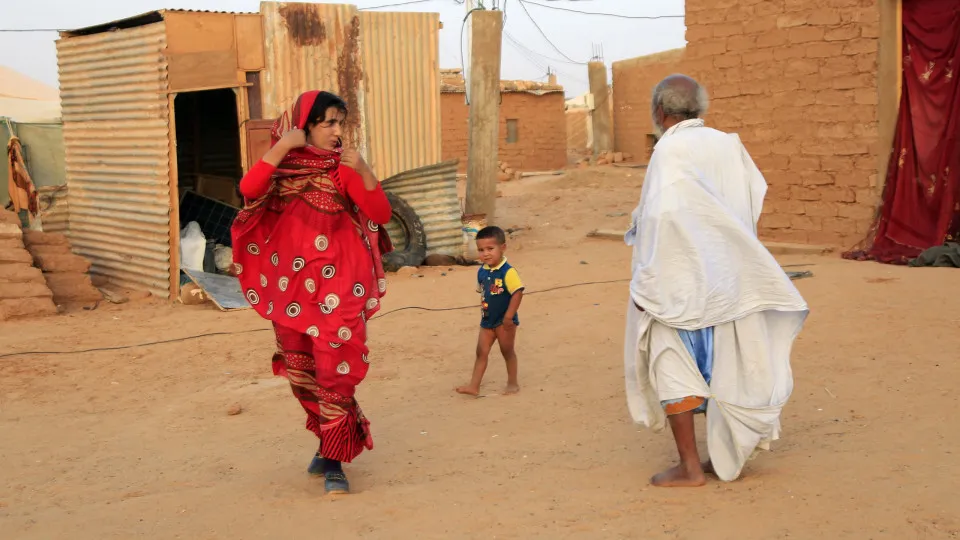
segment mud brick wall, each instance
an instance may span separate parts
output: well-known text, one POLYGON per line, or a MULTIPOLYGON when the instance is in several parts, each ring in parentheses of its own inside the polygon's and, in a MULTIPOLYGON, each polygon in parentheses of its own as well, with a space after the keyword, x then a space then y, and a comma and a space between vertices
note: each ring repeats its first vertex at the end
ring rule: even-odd
POLYGON ((102 299, 102 294, 93 286, 88 272, 91 265, 86 259, 73 253, 67 237, 62 234, 33 231, 27 231, 22 238, 35 266, 41 270, 47 286, 52 293, 54 302, 58 305, 85 304, 97 302, 102 299))
POLYGON ((877 201, 878 101, 877 77, 881 11, 875 0, 686 0, 687 46, 682 68, 706 85, 713 98, 708 123, 722 130, 739 133, 770 185, 761 224, 761 236, 774 240, 831 245, 850 246, 862 239, 872 222, 877 201))
MULTIPOLYGON (((515 92, 502 94, 500 114, 499 160, 505 162, 513 169, 523 171, 557 170, 567 165, 565 100, 563 94, 558 92, 541 95, 515 92), (516 143, 507 143, 507 119, 518 119, 518 139, 516 143)), ((442 156, 444 160, 460 159, 460 172, 466 172, 468 145, 469 111, 462 93, 442 93, 441 99, 442 141, 442 156)))
POLYGON ((567 151, 567 155, 582 157, 590 154, 591 150, 587 146, 589 137, 588 130, 588 124, 591 120, 589 110, 585 108, 571 108, 566 111, 565 116, 566 123, 567 151))
POLYGON ((40 270, 32 266, 33 260, 24 245, 19 218, 11 212, 0 209, 0 321, 25 317, 52 315, 58 312, 53 300, 53 294, 48 287, 40 270))
POLYGON ((668 75, 682 71, 681 62, 684 55, 684 49, 676 49, 659 53, 612 63, 614 133, 616 151, 632 154, 636 162, 646 164, 648 160, 648 137, 653 134, 652 120, 650 108, 653 87, 668 75))

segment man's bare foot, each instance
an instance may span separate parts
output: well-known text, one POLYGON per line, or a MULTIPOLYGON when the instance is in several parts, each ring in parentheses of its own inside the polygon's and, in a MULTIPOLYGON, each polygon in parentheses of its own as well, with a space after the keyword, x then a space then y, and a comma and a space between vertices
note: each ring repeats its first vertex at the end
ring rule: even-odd
POLYGON ((510 395, 517 394, 520 390, 520 388, 518 384, 508 384, 505 389, 503 393, 503 395, 510 395))
POLYGON ((713 467, 711 459, 701 463, 701 467, 704 474, 708 474, 715 475, 716 473, 713 467))
POLYGON ((475 397, 479 395, 479 389, 468 385, 464 386, 456 387, 455 392, 466 395, 470 395, 475 397))
POLYGON ((679 465, 651 477, 651 484, 657 487, 698 487, 706 484, 706 479, 702 470, 689 471, 683 465, 679 465))

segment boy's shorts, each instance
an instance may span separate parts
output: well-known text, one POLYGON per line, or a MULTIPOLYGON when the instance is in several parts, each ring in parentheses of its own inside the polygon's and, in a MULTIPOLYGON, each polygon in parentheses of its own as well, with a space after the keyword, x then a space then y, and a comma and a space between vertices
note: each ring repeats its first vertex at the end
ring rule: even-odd
MULTIPOLYGON (((488 313, 481 318, 481 328, 491 330, 495 329, 502 326, 505 313, 494 314, 488 313)), ((514 325, 519 326, 520 323, 518 314, 515 314, 513 318, 514 325)))

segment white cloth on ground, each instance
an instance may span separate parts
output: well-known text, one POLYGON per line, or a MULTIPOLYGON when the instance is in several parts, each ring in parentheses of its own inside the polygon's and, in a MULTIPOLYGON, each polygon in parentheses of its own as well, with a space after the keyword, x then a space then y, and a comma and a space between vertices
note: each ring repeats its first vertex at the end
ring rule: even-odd
POLYGON ((634 421, 660 432, 667 422, 660 401, 694 395, 709 398, 707 414, 707 443, 715 471, 722 480, 735 480, 756 448, 765 448, 780 436, 779 416, 793 389, 790 351, 808 313, 808 307, 782 268, 755 236, 767 183, 737 136, 706 127, 700 119, 683 122, 668 130, 655 147, 626 242, 634 247, 624 355, 628 407, 634 421), (675 330, 694 330, 714 326, 714 359, 711 385, 707 385, 675 330))

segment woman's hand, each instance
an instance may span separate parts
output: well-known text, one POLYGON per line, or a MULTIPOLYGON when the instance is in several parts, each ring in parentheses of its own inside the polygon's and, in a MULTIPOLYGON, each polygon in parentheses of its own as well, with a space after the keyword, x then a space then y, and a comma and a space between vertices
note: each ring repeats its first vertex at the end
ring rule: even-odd
POLYGON ((378 186, 379 182, 372 170, 358 151, 354 149, 344 149, 341 156, 341 164, 354 170, 362 177, 364 186, 367 191, 375 190, 378 186))
POLYGON ((341 163, 346 166, 351 168, 358 172, 362 177, 372 173, 371 169, 357 150, 353 149, 346 149, 342 151, 341 159, 341 163))
POLYGON ((265 162, 277 168, 287 154, 292 150, 306 146, 306 133, 300 129, 293 129, 285 133, 278 142, 269 149, 262 159, 265 162))
POLYGON ((305 147, 307 143, 305 131, 301 129, 292 129, 294 130, 287 131, 278 142, 277 146, 281 146, 288 151, 291 150, 305 147))

